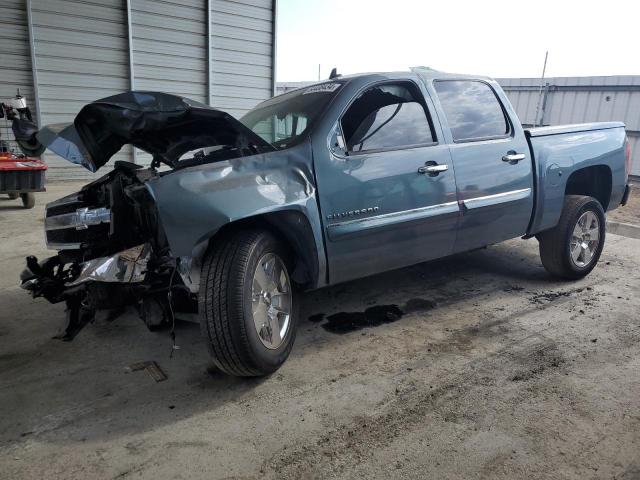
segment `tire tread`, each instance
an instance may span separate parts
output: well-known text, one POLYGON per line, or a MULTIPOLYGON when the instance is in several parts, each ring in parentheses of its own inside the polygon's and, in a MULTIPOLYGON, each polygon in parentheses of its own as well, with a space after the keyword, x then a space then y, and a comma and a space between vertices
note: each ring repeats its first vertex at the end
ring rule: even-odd
MULTIPOLYGON (((590 196, 572 195, 566 195, 563 208, 558 224, 553 228, 538 235, 540 256, 544 268, 552 275, 560 278, 571 279, 576 279, 581 278, 588 274, 597 264, 598 258, 593 261, 588 269, 581 271, 577 271, 572 268, 566 255, 566 244, 568 235, 570 234, 569 229, 573 228, 576 214, 586 205, 591 202, 595 202, 600 205, 596 199, 590 196)), ((604 236, 600 246, 600 252, 602 249, 604 240, 604 236)), ((605 229, 604 221, 600 228, 605 229)))
POLYGON ((201 317, 201 327, 203 335, 209 342, 209 349, 217 368, 228 374, 238 376, 258 376, 266 373, 254 366, 250 354, 250 346, 243 318, 237 318, 238 312, 244 311, 244 274, 259 240, 264 231, 258 230, 239 230, 221 239, 217 246, 210 249, 203 264, 200 282, 199 309, 201 317))

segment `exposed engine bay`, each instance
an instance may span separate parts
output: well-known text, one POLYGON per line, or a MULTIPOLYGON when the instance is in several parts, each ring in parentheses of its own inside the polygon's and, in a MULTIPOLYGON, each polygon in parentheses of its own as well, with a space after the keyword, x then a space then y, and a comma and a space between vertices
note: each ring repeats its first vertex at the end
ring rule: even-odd
POLYGON ((42 151, 46 148, 94 173, 127 143, 152 154, 153 160, 149 169, 127 162, 116 162, 112 171, 73 194, 48 204, 45 217, 46 245, 59 253, 40 262, 36 257, 27 257, 27 268, 21 275, 22 287, 30 291, 34 297, 43 297, 52 303, 66 302, 69 325, 61 338, 70 340, 101 310, 117 312, 132 304, 150 329, 172 322, 174 307, 193 313, 197 312, 197 298, 183 282, 178 270, 188 271, 190 266, 180 269, 181 258, 172 257, 152 193, 147 183, 185 168, 273 151, 274 147, 230 115, 185 98, 159 92, 126 92, 96 101, 84 106, 71 124, 48 125, 40 129, 26 120, 20 125, 22 142, 42 151), (168 166, 170 170, 159 173, 160 164, 168 166))
POLYGON ((118 162, 113 171, 75 193, 47 205, 45 217, 45 234, 48 247, 60 251, 57 255, 39 262, 34 256, 27 259, 27 268, 21 276, 22 286, 36 297, 42 296, 52 303, 66 302, 69 324, 62 338, 71 340, 85 324, 92 321, 98 310, 120 311, 128 305, 134 305, 149 328, 157 328, 172 320, 172 303, 187 311, 194 311, 195 300, 176 273, 179 260, 172 258, 158 219, 154 201, 143 182, 158 173, 126 162, 118 162))
MULTIPOLYGON (((182 319, 204 320, 206 316, 205 298, 213 292, 210 275, 213 267, 208 265, 205 278, 201 274, 212 257, 224 249, 229 235, 249 226, 271 232, 272 238, 285 238, 300 255, 290 266, 292 280, 302 286, 320 278, 320 229, 313 229, 304 211, 319 215, 311 164, 311 145, 302 134, 306 125, 287 124, 288 112, 299 112, 301 92, 266 102, 239 120, 224 112, 183 97, 157 92, 131 91, 86 104, 70 124, 47 125, 38 130, 35 125, 22 124, 22 139, 34 148, 47 149, 93 173, 108 164, 113 170, 74 193, 46 205, 44 226, 47 246, 58 254, 43 260, 28 256, 26 269, 21 275, 21 285, 35 297, 42 297, 52 303, 66 303, 68 326, 58 338, 71 341, 87 323, 97 319, 111 320, 133 306, 150 330, 175 325, 175 312, 182 319), (127 144, 151 155, 149 166, 111 160, 127 144)), ((324 94, 304 96, 305 104, 316 105, 324 94)), ((265 317, 259 331, 268 331, 265 317)))

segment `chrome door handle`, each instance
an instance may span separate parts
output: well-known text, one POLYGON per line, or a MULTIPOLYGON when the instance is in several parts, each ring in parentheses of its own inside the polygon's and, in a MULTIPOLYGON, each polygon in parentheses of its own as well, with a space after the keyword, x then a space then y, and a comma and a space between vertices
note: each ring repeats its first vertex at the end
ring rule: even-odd
POLYGON ((513 151, 511 151, 502 157, 502 161, 507 162, 511 164, 516 164, 520 161, 524 159, 526 155, 523 153, 517 153, 513 151))
POLYGON ((424 174, 425 173, 429 174, 431 176, 435 176, 442 172, 447 171, 448 169, 448 165, 444 164, 442 165, 433 165, 423 166, 418 169, 418 173, 424 174))

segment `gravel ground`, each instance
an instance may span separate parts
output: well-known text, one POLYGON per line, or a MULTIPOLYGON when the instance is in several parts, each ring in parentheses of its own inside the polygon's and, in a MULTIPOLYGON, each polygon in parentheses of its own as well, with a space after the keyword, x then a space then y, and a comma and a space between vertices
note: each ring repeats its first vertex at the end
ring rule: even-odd
POLYGON ((64 324, 64 307, 32 299, 16 285, 25 254, 45 255, 42 234, 42 204, 77 188, 76 184, 50 185, 34 210, 24 211, 7 200, 0 201, 0 256, 5 271, 0 280, 0 469, 2 478, 74 479, 185 478, 287 479, 310 478, 511 478, 639 479, 640 470, 640 241, 610 234, 599 266, 582 282, 560 282, 550 279, 540 266, 536 241, 511 241, 498 246, 309 293, 304 299, 298 337, 290 359, 279 372, 265 379, 236 379, 208 370, 209 360, 197 325, 181 320, 177 326, 178 351, 169 359, 171 343, 166 332, 150 333, 133 314, 89 325, 71 344, 50 339, 64 324), (127 372, 128 364, 155 359, 168 374, 168 380, 157 384, 145 371, 127 372))

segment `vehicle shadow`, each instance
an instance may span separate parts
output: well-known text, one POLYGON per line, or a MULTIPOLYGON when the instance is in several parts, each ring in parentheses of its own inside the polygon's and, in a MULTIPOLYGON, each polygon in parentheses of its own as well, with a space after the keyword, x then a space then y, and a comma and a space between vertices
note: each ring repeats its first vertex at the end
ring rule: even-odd
POLYGON ((0 417, 0 445, 14 443, 33 436, 48 442, 82 441, 117 437, 152 430, 166 424, 171 424, 205 411, 210 413, 231 403, 241 404, 249 395, 281 395, 282 388, 295 390, 302 378, 309 382, 307 372, 319 345, 338 341, 339 337, 316 320, 319 313, 325 316, 339 312, 361 312, 370 306, 394 304, 412 314, 436 315, 439 305, 490 293, 526 283, 530 289, 553 283, 541 269, 534 250, 500 246, 418 265, 307 293, 303 296, 298 335, 292 356, 281 370, 266 378, 233 378, 212 369, 205 342, 201 337, 198 324, 179 320, 174 324, 177 349, 173 349, 169 331, 149 332, 132 311, 113 321, 102 320, 87 326, 72 343, 50 339, 56 329, 64 326, 64 308, 60 305, 51 306, 41 299, 32 300, 17 288, 0 291, 0 304, 14 306, 11 312, 4 308, 0 315, 0 408, 14 413, 0 417), (156 361, 169 378, 157 383, 144 371, 129 371, 128 366, 141 361, 156 361), (96 418, 109 420, 96 422, 96 418))
POLYGON ((5 195, 0 198, 0 211, 17 210, 24 210, 21 198, 11 199, 5 195))

